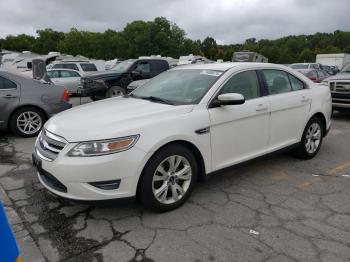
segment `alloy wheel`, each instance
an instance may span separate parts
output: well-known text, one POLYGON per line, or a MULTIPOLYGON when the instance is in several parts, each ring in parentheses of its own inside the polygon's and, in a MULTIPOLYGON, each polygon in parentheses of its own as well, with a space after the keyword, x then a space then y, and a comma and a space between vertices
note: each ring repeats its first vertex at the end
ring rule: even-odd
POLYGON ((315 122, 311 124, 307 131, 305 141, 305 145, 306 151, 310 154, 312 154, 316 152, 320 144, 322 134, 320 125, 316 122, 315 122))
POLYGON ((19 131, 27 135, 31 135, 34 134, 40 130, 42 126, 42 120, 39 114, 35 112, 31 111, 25 111, 18 116, 17 121, 17 127, 19 131))
POLYGON ((190 186, 191 182, 192 174, 192 170, 191 166, 189 162, 185 157, 177 155, 173 155, 168 157, 159 164, 155 171, 153 175, 152 187, 153 193, 155 197, 160 203, 165 204, 171 204, 175 203, 181 199, 186 193, 190 186))

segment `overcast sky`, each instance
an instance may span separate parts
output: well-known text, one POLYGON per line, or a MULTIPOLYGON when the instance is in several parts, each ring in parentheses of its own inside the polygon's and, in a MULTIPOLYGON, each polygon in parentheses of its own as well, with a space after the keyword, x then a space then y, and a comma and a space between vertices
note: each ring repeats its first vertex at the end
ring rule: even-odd
POLYGON ((156 17, 163 16, 177 24, 186 31, 188 37, 195 39, 202 39, 208 36, 212 36, 220 43, 239 43, 248 38, 254 37, 258 39, 265 38, 272 39, 292 34, 311 34, 317 32, 332 32, 337 29, 350 31, 350 0, 0 0, 1 4, 0 12, 0 37, 12 34, 24 33, 34 35, 37 29, 50 28, 62 31, 69 31, 70 28, 75 27, 81 30, 98 31, 104 31, 109 28, 116 30, 122 30, 127 23, 136 20, 152 20, 156 17))

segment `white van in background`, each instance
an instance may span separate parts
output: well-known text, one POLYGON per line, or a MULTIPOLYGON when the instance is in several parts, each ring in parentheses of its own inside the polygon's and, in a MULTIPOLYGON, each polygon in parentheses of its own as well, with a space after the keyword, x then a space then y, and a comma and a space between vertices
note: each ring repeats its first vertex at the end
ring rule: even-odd
POLYGON ((336 66, 340 69, 342 69, 346 64, 350 63, 350 54, 344 53, 341 53, 337 54, 317 54, 316 59, 316 63, 318 63, 324 65, 332 66, 336 66))

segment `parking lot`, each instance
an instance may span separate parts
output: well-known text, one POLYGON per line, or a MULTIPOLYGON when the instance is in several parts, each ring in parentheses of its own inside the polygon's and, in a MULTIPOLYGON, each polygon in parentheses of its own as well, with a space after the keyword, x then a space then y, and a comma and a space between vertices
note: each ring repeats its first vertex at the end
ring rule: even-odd
MULTIPOLYGON (((192 197, 181 207, 173 211, 161 214, 153 213, 144 209, 137 203, 118 203, 84 204, 67 201, 51 194, 40 185, 34 169, 31 164, 31 153, 35 138, 23 139, 4 132, 0 134, 0 197, 4 202, 19 243, 24 261, 221 261, 350 261, 350 116, 336 113, 333 119, 332 128, 319 153, 313 160, 301 161, 287 154, 278 154, 262 158, 231 169, 211 177, 207 182, 197 184, 192 197)), ((79 98, 73 98, 72 103, 77 106, 80 102, 79 98)), ((89 102, 84 98, 83 103, 89 102)))

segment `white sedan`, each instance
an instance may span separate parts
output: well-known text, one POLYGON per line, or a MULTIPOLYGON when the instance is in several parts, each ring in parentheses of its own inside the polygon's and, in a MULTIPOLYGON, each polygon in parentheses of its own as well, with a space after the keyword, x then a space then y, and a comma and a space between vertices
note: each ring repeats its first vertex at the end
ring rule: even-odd
POLYGON ((51 80, 55 85, 62 86, 66 88, 70 94, 76 94, 77 92, 78 87, 80 83, 81 75, 79 71, 68 69, 48 69, 47 74, 51 80))
POLYGON ((128 96, 108 99, 77 107, 58 114, 49 120, 36 142, 33 159, 38 171, 39 180, 50 191, 65 198, 80 200, 101 200, 132 197, 137 196, 146 207, 159 211, 171 210, 183 204, 190 195, 197 180, 204 179, 212 172, 285 148, 293 149, 297 157, 308 159, 314 157, 320 149, 323 138, 329 130, 332 105, 330 91, 327 86, 316 85, 307 78, 294 70, 281 65, 253 63, 222 63, 218 64, 203 64, 178 67, 163 73, 138 88, 128 96))

